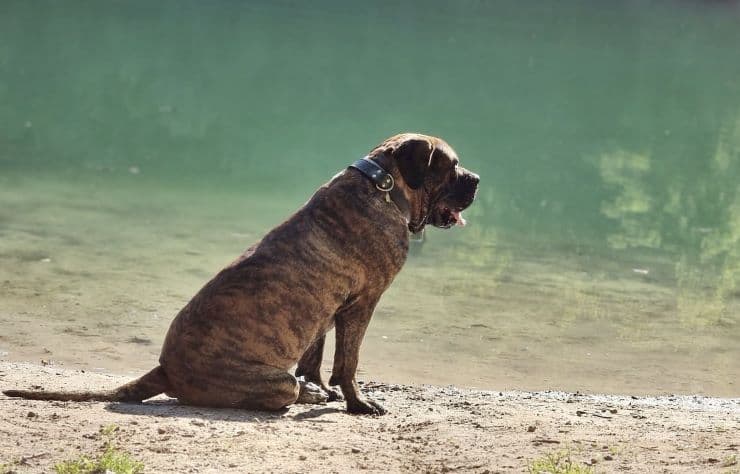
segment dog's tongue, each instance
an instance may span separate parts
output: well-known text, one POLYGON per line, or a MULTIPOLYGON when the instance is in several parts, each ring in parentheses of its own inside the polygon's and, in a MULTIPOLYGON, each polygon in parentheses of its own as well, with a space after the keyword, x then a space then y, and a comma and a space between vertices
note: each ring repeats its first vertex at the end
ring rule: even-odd
POLYGON ((462 215, 462 211, 457 212, 452 210, 452 214, 456 220, 457 225, 461 226, 465 226, 466 225, 466 221, 462 215))

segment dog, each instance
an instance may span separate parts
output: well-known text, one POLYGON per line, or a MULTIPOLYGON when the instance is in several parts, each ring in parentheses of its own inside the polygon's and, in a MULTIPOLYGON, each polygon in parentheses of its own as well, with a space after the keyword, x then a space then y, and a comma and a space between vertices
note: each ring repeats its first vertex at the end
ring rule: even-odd
POLYGON ((337 399, 341 396, 323 381, 320 371, 326 332, 335 327, 336 343, 330 386, 340 386, 349 413, 381 415, 386 410, 379 404, 362 396, 355 379, 360 346, 377 302, 404 264, 409 248, 409 232, 418 233, 428 225, 445 229, 466 223, 461 213, 473 203, 480 177, 460 166, 456 152, 443 139, 415 133, 403 133, 386 139, 371 152, 321 186, 303 207, 267 234, 208 282, 175 317, 166 335, 159 361, 160 365, 138 379, 110 391, 58 392, 17 390, 3 391, 8 396, 40 400, 141 402, 163 392, 187 405, 278 411, 294 403, 310 402, 318 389, 320 398, 337 399), (297 364, 295 376, 288 371, 297 364))

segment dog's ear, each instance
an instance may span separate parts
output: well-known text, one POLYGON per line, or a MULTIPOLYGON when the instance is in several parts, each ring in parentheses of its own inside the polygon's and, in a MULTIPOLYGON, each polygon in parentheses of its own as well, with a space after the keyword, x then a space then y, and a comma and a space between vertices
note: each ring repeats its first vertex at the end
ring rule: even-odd
POLYGON ((400 144, 392 152, 400 172, 404 180, 411 189, 418 189, 423 185, 425 177, 430 167, 434 148, 431 142, 423 138, 414 138, 405 141, 400 144))

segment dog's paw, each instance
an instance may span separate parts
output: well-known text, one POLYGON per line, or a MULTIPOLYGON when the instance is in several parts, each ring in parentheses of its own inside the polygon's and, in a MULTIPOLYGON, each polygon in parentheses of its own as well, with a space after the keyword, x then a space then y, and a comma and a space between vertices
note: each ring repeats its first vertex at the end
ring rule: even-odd
POLYGON ((325 390, 328 396, 328 400, 329 402, 336 401, 340 401, 344 399, 344 398, 340 391, 335 389, 327 389, 325 390))
POLYGON ((331 400, 331 395, 326 393, 321 387, 311 382, 300 382, 300 390, 298 398, 295 403, 302 404, 324 404, 329 400, 331 400))
POLYGON ((353 403, 348 403, 347 409, 348 413, 355 414, 382 415, 386 414, 387 410, 382 406, 376 402, 369 400, 358 400, 353 403))

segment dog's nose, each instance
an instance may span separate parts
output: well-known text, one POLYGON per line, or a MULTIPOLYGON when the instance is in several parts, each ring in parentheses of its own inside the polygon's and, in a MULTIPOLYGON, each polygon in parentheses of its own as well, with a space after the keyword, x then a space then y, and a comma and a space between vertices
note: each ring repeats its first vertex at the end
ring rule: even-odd
POLYGON ((480 179, 479 175, 471 172, 470 177, 470 178, 476 186, 479 183, 480 179))

